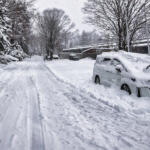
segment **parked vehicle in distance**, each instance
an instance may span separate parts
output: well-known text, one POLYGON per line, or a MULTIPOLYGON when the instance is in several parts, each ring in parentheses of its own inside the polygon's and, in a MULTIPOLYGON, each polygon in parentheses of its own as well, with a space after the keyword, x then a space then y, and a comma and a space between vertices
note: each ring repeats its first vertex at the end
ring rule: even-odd
POLYGON ((97 84, 103 84, 109 86, 113 84, 117 85, 121 88, 120 89, 125 91, 129 94, 135 94, 139 97, 141 97, 150 96, 150 56, 143 54, 130 53, 122 51, 118 52, 112 52, 104 53, 101 55, 97 56, 96 62, 94 66, 93 75, 93 81, 97 84))
POLYGON ((59 56, 56 54, 54 54, 53 57, 53 59, 59 59, 59 56))
POLYGON ((51 56, 49 56, 45 55, 44 57, 44 61, 49 60, 47 61, 52 60, 51 56))

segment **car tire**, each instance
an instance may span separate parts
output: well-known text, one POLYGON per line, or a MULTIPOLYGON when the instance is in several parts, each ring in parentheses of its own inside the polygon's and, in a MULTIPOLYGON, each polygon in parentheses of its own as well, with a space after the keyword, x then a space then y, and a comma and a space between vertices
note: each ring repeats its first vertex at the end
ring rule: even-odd
POLYGON ((121 86, 121 90, 122 90, 126 92, 130 95, 132 94, 130 87, 126 84, 124 84, 121 86))
POLYGON ((96 76, 95 79, 95 84, 100 84, 100 80, 99 76, 96 76))
POLYGON ((137 97, 141 97, 141 89, 139 88, 137 88, 137 97))

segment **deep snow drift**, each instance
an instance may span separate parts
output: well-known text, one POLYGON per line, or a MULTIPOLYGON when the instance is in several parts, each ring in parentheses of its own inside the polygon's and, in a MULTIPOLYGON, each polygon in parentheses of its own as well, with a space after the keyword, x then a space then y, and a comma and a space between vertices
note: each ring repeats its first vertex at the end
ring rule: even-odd
MULTIPOLYGON (((150 113, 146 108, 146 106, 139 107, 135 110, 135 103, 133 102, 134 96, 131 97, 131 100, 123 102, 122 98, 120 97, 121 104, 126 104, 128 109, 119 105, 119 100, 116 100, 116 106, 113 106, 114 102, 113 98, 118 98, 120 96, 126 96, 122 92, 118 97, 117 94, 118 90, 102 87, 95 86, 90 80, 90 76, 88 83, 89 89, 95 88, 95 90, 103 90, 103 94, 95 96, 94 92, 87 91, 86 84, 82 88, 80 84, 84 82, 87 78, 83 81, 78 80, 78 85, 64 81, 55 75, 49 68, 53 66, 56 69, 55 72, 63 62, 64 70, 66 69, 66 73, 63 73, 64 78, 67 78, 67 67, 71 67, 70 63, 74 69, 76 65, 84 66, 88 62, 92 66, 90 63, 94 63, 93 61, 85 60, 77 62, 61 61, 48 62, 48 66, 38 57, 34 57, 30 60, 27 60, 23 62, 18 62, 12 63, 0 69, 0 87, 1 91, 0 96, 0 150, 130 150, 128 149, 137 150, 149 150, 150 146, 150 113), (106 89, 111 95, 113 90, 115 94, 108 97, 108 93, 104 92, 106 89), (134 103, 131 110, 130 102, 134 103), (105 99, 110 98, 110 101, 105 99)), ((148 106, 149 102, 145 99, 141 99, 141 105, 146 101, 148 106)), ((87 69, 87 74, 91 74, 91 71, 87 69)), ((80 73, 73 77, 79 77, 80 73)), ((61 71, 63 72, 63 67, 61 71)))

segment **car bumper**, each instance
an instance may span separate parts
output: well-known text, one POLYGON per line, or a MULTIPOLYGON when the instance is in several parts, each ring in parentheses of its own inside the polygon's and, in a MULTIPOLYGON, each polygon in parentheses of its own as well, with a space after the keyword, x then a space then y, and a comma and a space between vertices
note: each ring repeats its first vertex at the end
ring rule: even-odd
POLYGON ((138 88, 140 89, 140 93, 141 97, 150 97, 150 88, 146 87, 140 87, 142 88, 138 88))

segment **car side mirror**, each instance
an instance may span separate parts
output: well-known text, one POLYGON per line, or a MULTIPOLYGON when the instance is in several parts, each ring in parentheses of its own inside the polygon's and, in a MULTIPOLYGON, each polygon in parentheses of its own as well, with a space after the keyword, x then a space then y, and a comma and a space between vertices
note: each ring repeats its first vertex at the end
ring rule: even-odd
POLYGON ((121 73, 123 69, 124 68, 120 65, 117 65, 115 69, 116 69, 117 72, 121 73))

